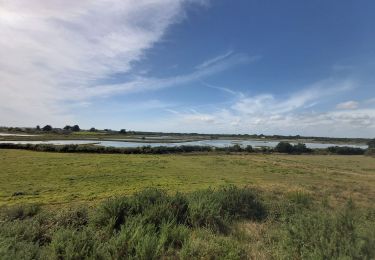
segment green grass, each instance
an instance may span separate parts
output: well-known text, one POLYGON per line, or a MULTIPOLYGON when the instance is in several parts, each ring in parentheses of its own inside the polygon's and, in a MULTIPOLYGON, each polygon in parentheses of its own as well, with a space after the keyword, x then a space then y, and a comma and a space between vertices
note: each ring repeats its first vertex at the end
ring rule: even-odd
POLYGON ((71 154, 51 153, 0 149, 0 205, 8 205, 22 203, 39 203, 51 205, 86 202, 95 203, 111 196, 128 195, 148 187, 157 187, 165 189, 170 192, 178 191, 187 192, 209 187, 215 187, 225 184, 232 184, 242 186, 253 186, 263 190, 271 191, 275 194, 299 190, 309 192, 318 197, 327 197, 339 203, 351 198, 355 199, 358 204, 369 205, 375 196, 375 161, 372 157, 358 156, 267 155, 254 154, 248 155, 117 155, 103 154, 71 154))
POLYGON ((7 259, 175 259, 373 259, 375 255, 375 209, 373 203, 375 196, 375 159, 367 156, 248 154, 225 155, 221 154, 127 155, 101 154, 69 154, 0 149, 0 259, 7 259))
POLYGON ((375 229, 374 210, 359 208, 350 200, 343 206, 333 209, 326 203, 314 203, 310 195, 300 192, 290 193, 288 197, 276 200, 262 199, 259 192, 250 188, 238 188, 234 186, 225 186, 215 189, 206 189, 184 194, 178 193, 169 195, 166 191, 154 188, 146 189, 131 196, 109 199, 92 208, 49 209, 32 206, 7 207, 0 212, 0 259, 167 259, 372 259, 375 255, 375 229))

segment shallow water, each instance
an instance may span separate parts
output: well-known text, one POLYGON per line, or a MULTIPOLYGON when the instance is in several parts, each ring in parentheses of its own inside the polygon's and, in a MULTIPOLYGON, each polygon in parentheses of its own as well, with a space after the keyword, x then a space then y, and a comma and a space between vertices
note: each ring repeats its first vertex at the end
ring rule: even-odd
MULTIPOLYGON (((253 147, 269 147, 274 148, 280 141, 270 141, 248 140, 207 140, 186 142, 170 143, 166 143, 160 142, 156 143, 138 142, 107 141, 79 140, 52 140, 50 141, 0 141, 0 143, 35 144, 52 144, 56 145, 73 144, 92 144, 104 146, 109 147, 132 147, 149 146, 153 147, 162 146, 172 147, 184 145, 198 145, 202 146, 223 147, 234 146, 232 145, 238 144, 244 147, 250 145, 253 147)), ((332 146, 346 146, 360 148, 364 149, 368 147, 365 145, 336 144, 332 143, 305 143, 308 148, 326 148, 332 146)))
POLYGON ((25 137, 36 136, 38 135, 26 134, 20 134, 6 133, 0 133, 0 136, 16 136, 25 137))

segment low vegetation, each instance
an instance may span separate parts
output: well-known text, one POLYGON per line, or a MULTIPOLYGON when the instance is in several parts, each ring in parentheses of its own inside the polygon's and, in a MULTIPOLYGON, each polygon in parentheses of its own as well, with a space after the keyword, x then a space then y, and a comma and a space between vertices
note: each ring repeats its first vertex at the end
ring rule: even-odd
POLYGON ((55 153, 7 149, 0 149, 0 259, 373 259, 375 255, 375 209, 372 201, 375 196, 375 162, 372 157, 360 155, 303 155, 248 153, 214 154, 123 154, 55 153))
POLYGON ((249 259, 255 254, 264 258, 288 259, 370 259, 375 256, 375 224, 373 216, 374 212, 370 210, 358 210, 351 200, 343 208, 333 209, 326 204, 315 204, 307 193, 295 192, 280 200, 267 200, 252 189, 226 186, 221 188, 201 190, 186 194, 178 193, 169 196, 166 191, 154 188, 146 189, 131 196, 112 198, 93 208, 72 208, 63 210, 47 211, 35 206, 20 206, 2 209, 2 221, 0 225, 0 259, 195 259, 249 259), (262 234, 257 237, 258 247, 254 247, 254 234, 245 229, 246 225, 265 226, 262 234))
POLYGON ((373 149, 366 149, 343 146, 344 147, 335 146, 329 147, 326 149, 313 149, 307 148, 305 144, 299 143, 293 145, 287 142, 281 142, 274 148, 268 147, 254 148, 250 145, 244 147, 237 144, 225 147, 218 147, 195 145, 165 146, 158 146, 154 147, 150 146, 128 147, 108 147, 91 144, 86 144, 82 145, 76 144, 59 145, 47 144, 27 144, 5 143, 0 143, 0 149, 19 149, 36 151, 70 153, 92 153, 115 154, 160 154, 183 153, 201 152, 234 153, 274 153, 299 154, 328 154, 351 155, 362 155, 371 152, 373 149))

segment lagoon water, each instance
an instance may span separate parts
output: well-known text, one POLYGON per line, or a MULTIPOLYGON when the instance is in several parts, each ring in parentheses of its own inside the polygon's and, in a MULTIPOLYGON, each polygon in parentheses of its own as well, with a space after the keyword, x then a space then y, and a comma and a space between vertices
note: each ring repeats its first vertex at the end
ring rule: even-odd
MULTIPOLYGON (((148 142, 140 142, 114 141, 108 141, 80 140, 52 140, 50 141, 0 141, 0 143, 33 144, 52 144, 56 145, 73 144, 91 144, 109 147, 134 147, 149 146, 153 147, 162 146, 172 147, 184 145, 198 145, 202 146, 223 147, 234 146, 232 145, 238 144, 244 147, 250 145, 255 148, 258 147, 275 147, 280 141, 271 141, 249 140, 203 140, 199 141, 179 142, 172 143, 154 142, 146 143, 148 142)), ((326 148, 332 146, 346 146, 366 149, 368 145, 353 145, 345 144, 323 143, 305 143, 308 148, 326 148)))

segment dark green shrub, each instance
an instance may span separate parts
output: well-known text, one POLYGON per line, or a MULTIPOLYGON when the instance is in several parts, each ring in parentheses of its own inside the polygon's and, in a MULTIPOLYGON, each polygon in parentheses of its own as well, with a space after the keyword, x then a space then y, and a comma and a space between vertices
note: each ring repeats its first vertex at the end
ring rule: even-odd
POLYGON ((363 155, 365 152, 365 150, 360 148, 349 147, 345 147, 333 146, 332 147, 328 147, 327 149, 330 153, 342 155, 363 155))
POLYGON ((181 249, 184 243, 187 241, 190 231, 186 226, 182 225, 177 225, 173 223, 169 222, 170 223, 163 223, 161 226, 160 231, 159 244, 163 246, 163 251, 166 252, 171 248, 174 249, 181 249))
POLYGON ((113 259, 159 259, 164 257, 162 256, 174 255, 176 250, 180 249, 188 238, 190 232, 188 228, 182 225, 176 225, 172 223, 163 223, 158 227, 149 223, 145 223, 141 217, 137 217, 133 218, 129 218, 127 222, 122 227, 119 233, 117 234, 104 245, 100 251, 105 255, 109 256, 113 259))
POLYGON ((244 150, 245 150, 245 151, 250 153, 254 151, 252 146, 251 145, 247 145, 244 150))
POLYGON ((39 213, 40 209, 40 206, 36 204, 32 204, 28 205, 19 205, 8 207, 2 210, 2 217, 8 220, 14 220, 18 219, 20 220, 34 216, 39 213))
POLYGON ((130 208, 130 204, 128 198, 114 198, 108 200, 101 204, 92 217, 92 221, 94 224, 96 226, 109 228, 109 230, 119 230, 121 225, 125 222, 125 219, 129 213, 130 208))
POLYGON ((192 193, 189 198, 189 215, 188 220, 191 226, 196 227, 205 227, 211 229, 215 231, 223 232, 227 231, 228 227, 228 215, 223 213, 220 202, 215 195, 213 190, 207 189, 209 190, 200 191, 192 193))
POLYGON ((0 259, 4 260, 27 259, 39 259, 41 251, 39 245, 36 243, 29 242, 25 241, 20 241, 16 238, 6 238, 0 237, 0 259))
POLYGON ((169 209, 172 213, 174 217, 175 222, 179 224, 186 224, 188 216, 189 204, 187 197, 180 193, 176 193, 170 200, 170 207, 169 209))
POLYGON ((292 153, 293 151, 293 147, 290 143, 286 142, 279 142, 274 149, 276 149, 274 150, 280 153, 292 153))
POLYGON ((274 149, 278 152, 281 153, 295 154, 310 153, 313 151, 305 146, 307 145, 300 143, 293 145, 287 142, 279 142, 274 149))
POLYGON ((305 144, 301 143, 300 143, 293 145, 293 153, 295 154, 310 153, 312 152, 312 149, 307 148, 305 144))
POLYGON ((235 186, 229 186, 216 189, 218 190, 209 189, 192 193, 189 200, 189 221, 192 226, 197 227, 206 227, 216 231, 226 232, 229 223, 229 219, 233 220, 236 219, 245 219, 262 220, 266 215, 266 210, 253 191, 247 188, 238 188, 235 186))
POLYGON ((84 229, 79 231, 72 229, 60 229, 55 232, 53 236, 52 240, 48 248, 48 257, 51 259, 65 259, 69 260, 82 259, 89 259, 93 257, 95 250, 97 241, 100 242, 100 241, 96 239, 95 234, 92 230, 88 229, 84 229))
POLYGON ((223 211, 222 215, 227 215, 231 218, 240 219, 249 219, 258 220, 262 219, 266 216, 266 212, 264 207, 257 197, 255 193, 251 190, 247 188, 239 188, 235 186, 228 186, 221 188, 214 193, 221 206, 221 210, 223 211))

